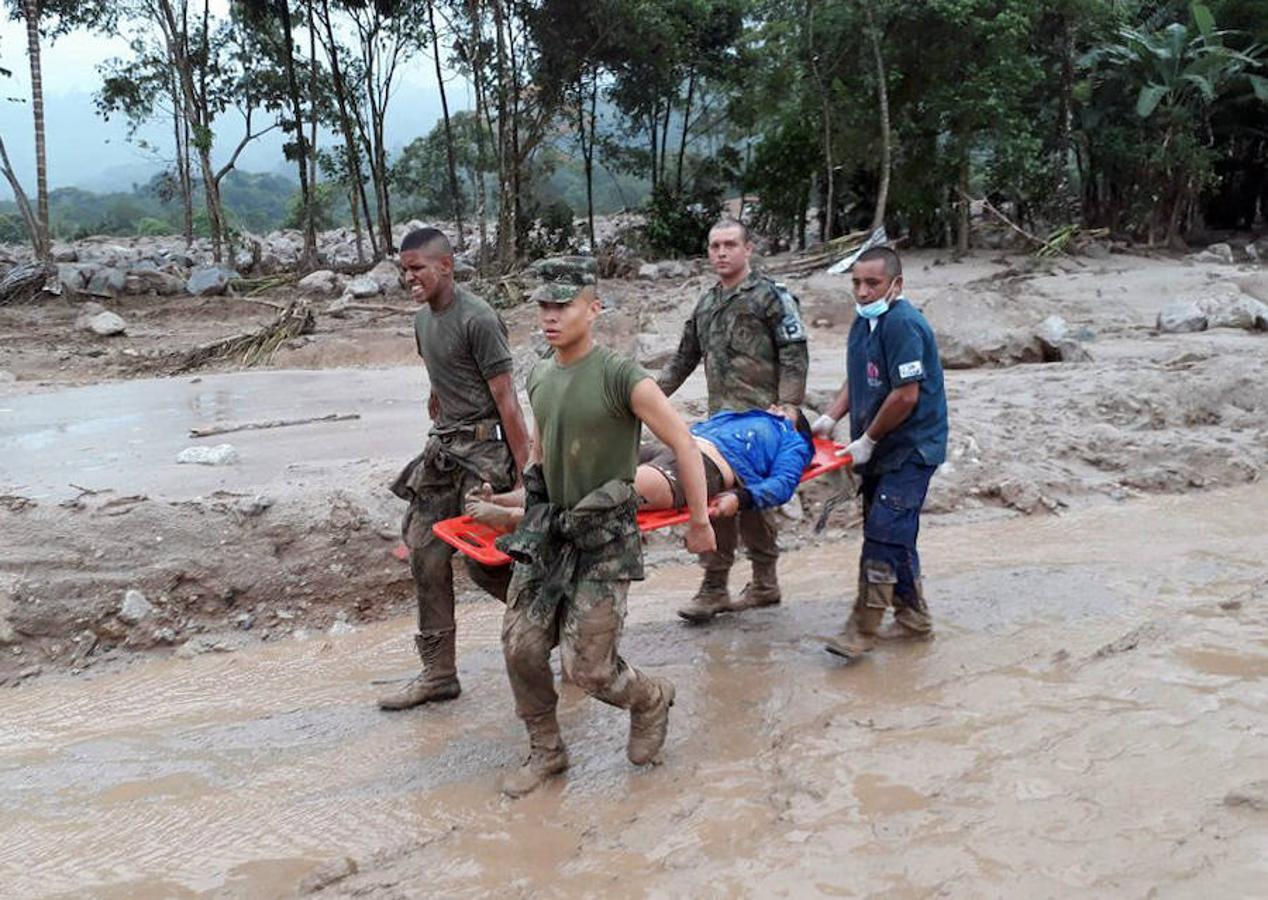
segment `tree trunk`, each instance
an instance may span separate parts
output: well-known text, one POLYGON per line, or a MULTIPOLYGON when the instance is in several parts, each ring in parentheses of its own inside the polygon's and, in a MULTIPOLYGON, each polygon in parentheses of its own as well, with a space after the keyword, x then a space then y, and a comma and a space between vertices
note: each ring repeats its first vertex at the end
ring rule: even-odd
MULTIPOLYGON (((340 129, 344 138, 347 168, 363 213, 372 254, 376 253, 376 242, 361 167, 361 155, 358 149, 348 106, 347 86, 343 77, 338 48, 333 32, 328 0, 322 0, 322 20, 327 39, 326 49, 331 68, 332 81, 338 110, 340 129)), ((364 261, 362 250, 358 243, 358 260, 364 261)))
POLYGON ((350 186, 348 194, 348 199, 354 230, 357 252, 358 264, 364 264, 365 260, 363 241, 363 235, 358 210, 356 189, 350 186))
POLYGON ((474 84, 476 129, 477 159, 475 168, 476 210, 480 242, 478 261, 482 271, 489 258, 487 215, 487 189, 484 174, 487 163, 486 149, 487 101, 482 73, 484 62, 480 49, 483 44, 478 10, 472 13, 473 25, 473 45, 476 49, 471 60, 472 79, 474 84))
POLYGON ((891 130, 886 73, 881 47, 880 35, 875 23, 870 4, 865 0, 862 4, 866 17, 876 73, 881 137, 881 167, 876 204, 870 230, 874 231, 884 226, 891 175, 891 130))
POLYGON ((289 0, 282 0, 279 6, 283 29, 282 37, 285 43, 283 50, 289 98, 294 119, 294 130, 297 147, 297 166, 300 182, 302 213, 304 229, 304 246, 298 265, 300 272, 310 271, 317 266, 316 242, 312 203, 312 191, 308 178, 308 148, 303 129, 303 116, 299 85, 295 69, 293 31, 289 0))
POLYGON ((579 133, 581 141, 586 189, 587 215, 587 231, 591 254, 597 251, 594 222, 593 185, 593 162, 595 146, 595 128, 597 107, 598 79, 598 71, 593 69, 589 102, 589 120, 587 124, 586 105, 583 75, 578 76, 578 89, 579 133), (587 140, 587 126, 590 134, 587 140))
POLYGON ((494 20, 496 49, 497 137, 499 180, 499 199, 497 249, 498 268, 501 273, 510 272, 516 256, 516 240, 514 214, 515 202, 513 195, 511 136, 511 112, 508 101, 507 86, 509 71, 507 56, 506 26, 501 0, 490 0, 494 20))
POLYGON ((681 195, 683 188, 683 173, 686 147, 688 142, 688 135, 690 120, 690 115, 696 81, 696 74, 693 68, 690 74, 688 82, 688 90, 683 112, 682 129, 676 169, 676 190, 681 195))
POLYGON ((970 213, 971 214, 969 197, 970 177, 970 162, 967 144, 962 151, 959 175, 959 187, 960 199, 958 207, 959 212, 956 239, 956 258, 962 257, 968 253, 969 247, 970 213))
POLYGON ((39 246, 39 225, 38 220, 30 205, 29 200, 11 165, 3 140, 4 135, 0 134, 0 172, 8 182, 12 190, 20 214, 31 238, 37 261, 44 259, 39 246))
POLYGON ((25 0, 23 10, 25 15, 31 78, 31 89, 37 180, 37 226, 32 235, 35 254, 38 261, 48 263, 51 257, 46 142, 39 33, 39 0, 25 0))
POLYGON ((309 181, 315 196, 318 184, 317 151, 318 121, 317 109, 318 101, 318 66, 316 54, 316 31, 314 25, 314 17, 313 0, 307 0, 307 26, 309 34, 310 68, 310 88, 309 92, 310 112, 309 169, 309 181))
POLYGON ((465 249, 465 235, 462 218, 462 203, 456 167, 456 161, 453 135, 441 61, 439 44, 434 12, 434 0, 428 0, 427 6, 434 64, 441 102, 446 146, 447 163, 451 197, 451 209, 457 229, 457 249, 461 250, 465 249))
POLYGON ((649 114, 649 124, 651 163, 650 176, 651 188, 654 195, 659 183, 658 176, 658 155, 659 119, 658 104, 654 103, 649 114))

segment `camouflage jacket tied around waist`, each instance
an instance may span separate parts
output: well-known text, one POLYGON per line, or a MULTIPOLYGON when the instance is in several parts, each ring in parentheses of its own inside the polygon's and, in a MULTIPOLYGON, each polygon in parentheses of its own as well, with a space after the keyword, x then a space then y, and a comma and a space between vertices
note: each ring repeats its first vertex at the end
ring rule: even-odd
POLYGON ((562 508, 546 500, 545 482, 539 466, 525 470, 526 512, 516 531, 498 538, 495 545, 519 564, 530 568, 530 579, 540 586, 527 611, 530 620, 544 628, 553 623, 560 604, 574 601, 578 583, 585 580, 612 581, 641 580, 644 576, 641 539, 637 523, 637 496, 631 484, 614 478, 585 496, 571 509, 562 508))

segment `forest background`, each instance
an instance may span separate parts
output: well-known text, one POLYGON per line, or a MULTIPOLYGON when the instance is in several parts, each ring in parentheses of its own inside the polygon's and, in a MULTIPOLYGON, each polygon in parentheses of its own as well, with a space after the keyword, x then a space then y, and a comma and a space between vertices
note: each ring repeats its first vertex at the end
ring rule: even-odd
POLYGON ((305 237, 301 268, 317 265, 317 231, 353 228, 367 261, 393 252, 391 224, 413 218, 447 221, 488 270, 507 271, 546 251, 596 249, 594 217, 622 210, 641 211, 643 240, 661 255, 697 254, 725 199, 739 199, 745 218, 775 246, 800 246, 882 223, 915 246, 971 247, 970 198, 987 199, 1022 227, 1046 235, 1101 228, 1133 242, 1180 247, 1218 231, 1259 229, 1268 192, 1268 5, 1258 0, 1210 0, 1206 3, 1089 0, 526 0, 0 0, 17 28, 0 45, 0 104, 21 106, 27 128, 0 131, 0 169, 14 199, 0 202, 0 242, 26 242, 46 258, 53 240, 95 235, 168 234, 209 238, 218 259, 242 232, 294 227, 305 237), (136 152, 155 171, 147 180, 104 193, 68 186, 47 166, 49 142, 93 141, 94 120, 59 133, 48 129, 40 55, 59 41, 94 35, 126 38, 128 51, 97 66, 96 116, 125 123, 136 152), (244 152, 273 142, 277 160, 269 172, 240 169, 244 152), (402 77, 410 66, 432 69, 438 97, 421 97, 402 77), (33 172, 15 170, 8 149, 29 142, 33 172), (439 99, 440 120, 409 125, 439 99))

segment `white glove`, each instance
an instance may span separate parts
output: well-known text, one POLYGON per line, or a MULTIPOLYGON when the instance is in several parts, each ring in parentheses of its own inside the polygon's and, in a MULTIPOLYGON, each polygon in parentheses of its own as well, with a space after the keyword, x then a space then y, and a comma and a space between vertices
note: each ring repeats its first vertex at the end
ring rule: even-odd
POLYGON ((811 427, 812 432, 816 437, 826 438, 830 437, 837 420, 826 415, 820 415, 814 422, 811 427))
POLYGON ((842 450, 837 451, 837 456, 850 455, 854 466, 862 465, 869 461, 877 442, 870 438, 866 432, 842 450))

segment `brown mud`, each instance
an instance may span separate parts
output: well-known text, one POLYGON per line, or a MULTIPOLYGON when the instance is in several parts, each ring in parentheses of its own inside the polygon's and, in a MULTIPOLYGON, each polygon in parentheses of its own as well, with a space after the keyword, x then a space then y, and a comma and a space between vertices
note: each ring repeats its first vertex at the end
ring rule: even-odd
POLYGON ((1066 516, 944 525, 928 530, 923 550, 939 636, 929 644, 880 648, 854 667, 840 667, 815 638, 840 626, 857 539, 807 547, 784 558, 785 604, 691 629, 672 615, 694 578, 686 566, 665 566, 635 590, 625 644, 628 658, 679 685, 663 765, 637 771, 623 759, 625 717, 565 687, 561 718, 574 765, 568 775, 521 802, 498 798, 495 778, 519 759, 524 740, 512 710, 498 647, 499 605, 488 600, 460 610, 460 667, 466 693, 456 702, 394 715, 373 708, 374 682, 411 671, 401 619, 347 633, 187 660, 154 659, 87 680, 58 676, 0 695, 0 872, 10 896, 284 896, 316 889, 333 896, 643 895, 1002 896, 1251 896, 1263 889, 1268 835, 1268 538, 1261 526, 1268 488, 1258 486, 1086 507, 1066 516))

